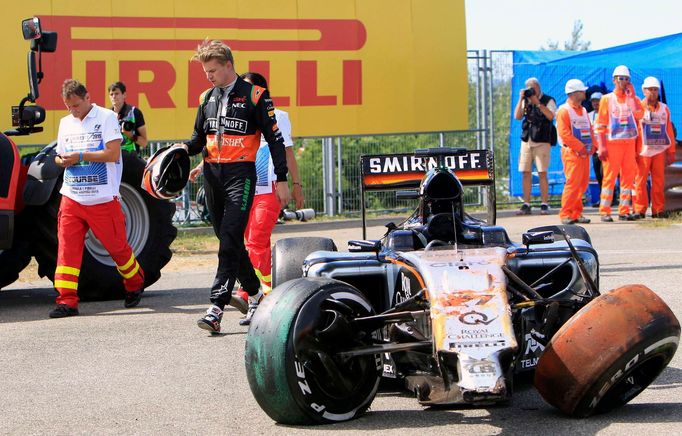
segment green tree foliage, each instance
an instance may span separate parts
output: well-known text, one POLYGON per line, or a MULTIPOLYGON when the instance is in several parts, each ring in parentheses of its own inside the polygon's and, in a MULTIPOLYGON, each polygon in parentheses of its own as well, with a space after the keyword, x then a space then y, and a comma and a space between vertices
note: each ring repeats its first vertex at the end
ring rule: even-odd
POLYGON ((511 80, 504 80, 493 83, 493 117, 494 121, 493 132, 495 159, 495 171, 497 183, 499 188, 500 181, 508 177, 509 171, 509 142, 510 120, 511 94, 511 80))
MULTIPOLYGON (((581 20, 576 20, 574 23, 570 39, 564 42, 563 46, 563 50, 582 51, 586 51, 590 49, 591 42, 582 40, 583 36, 583 30, 584 26, 581 20)), ((541 47, 540 50, 559 50, 559 41, 548 40, 547 47, 541 47)))

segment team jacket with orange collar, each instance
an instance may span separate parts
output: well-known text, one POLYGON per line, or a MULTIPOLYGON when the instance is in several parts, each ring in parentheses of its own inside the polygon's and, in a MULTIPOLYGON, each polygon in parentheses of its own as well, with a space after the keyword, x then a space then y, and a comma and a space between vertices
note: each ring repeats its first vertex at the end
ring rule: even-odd
POLYGON ((238 77, 227 99, 227 109, 222 111, 224 115, 218 116, 221 91, 217 88, 211 88, 202 94, 195 121, 194 130, 190 141, 186 143, 190 156, 202 152, 205 164, 230 164, 230 173, 234 176, 246 175, 254 171, 254 164, 262 133, 268 143, 278 181, 286 181, 287 167, 283 138, 277 126, 273 104, 267 89, 253 85, 238 77), (219 135, 219 122, 223 127, 223 135, 219 135))

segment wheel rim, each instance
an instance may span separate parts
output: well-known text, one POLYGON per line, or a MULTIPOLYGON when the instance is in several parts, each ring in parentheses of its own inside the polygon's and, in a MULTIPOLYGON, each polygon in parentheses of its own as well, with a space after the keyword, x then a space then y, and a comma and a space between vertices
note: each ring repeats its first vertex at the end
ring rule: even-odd
MULTIPOLYGON (((316 385, 316 389, 324 393, 325 397, 333 398, 339 401, 349 400, 354 397, 367 386, 368 379, 378 377, 376 359, 374 355, 359 356, 343 359, 333 356, 340 346, 345 347, 351 344, 340 344, 341 338, 351 336, 349 330, 349 323, 352 317, 370 315, 372 311, 370 306, 359 297, 351 293, 345 292, 335 292, 321 301, 314 303, 318 306, 316 313, 320 314, 313 323, 307 324, 303 334, 295 334, 294 348, 301 351, 297 354, 297 360, 312 374, 311 381, 316 385), (350 313, 344 313, 343 305, 355 312, 354 316, 350 313), (336 374, 338 377, 328 377, 330 373, 336 374)), ((363 345, 360 341, 355 345, 363 345)))
MULTIPOLYGON (((141 252, 147 241, 149 234, 150 222, 148 209, 144 199, 136 189, 127 183, 120 183, 121 204, 126 224, 126 235, 128 243, 136 256, 141 252)), ((89 253, 100 263, 110 266, 115 266, 114 262, 107 251, 102 244, 94 235, 90 229, 86 235, 85 246, 89 253)))

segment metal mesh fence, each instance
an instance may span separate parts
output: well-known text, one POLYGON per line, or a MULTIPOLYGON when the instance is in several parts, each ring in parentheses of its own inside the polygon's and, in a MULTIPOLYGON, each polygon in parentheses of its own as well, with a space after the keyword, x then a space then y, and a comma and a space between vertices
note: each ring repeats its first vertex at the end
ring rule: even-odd
MULTIPOLYGON (((477 132, 459 132, 372 136, 325 138, 314 138, 296 139, 294 146, 305 199, 305 208, 312 208, 319 214, 330 214, 328 200, 334 202, 334 215, 358 216, 361 210, 360 187, 360 156, 367 154, 384 154, 409 152, 419 148, 452 147, 475 148, 477 132), (334 155, 333 178, 325 177, 324 154, 324 141, 331 141, 334 155), (333 179, 333 187, 325 186, 325 180, 333 179)), ((177 210, 175 219, 178 224, 188 224, 200 222, 204 212, 201 204, 197 204, 197 196, 204 182, 200 176, 195 183, 189 182, 182 195, 175 199, 177 210)), ((394 192, 373 192, 367 194, 367 210, 373 214, 403 211, 411 207, 407 202, 396 200, 394 192)), ((478 187, 467 187, 465 193, 465 202, 470 205, 481 205, 481 193, 478 187)), ((166 143, 156 142, 150 144, 149 148, 141 153, 141 157, 145 158, 166 143)), ((200 161, 200 156, 193 156, 192 167, 200 161)))

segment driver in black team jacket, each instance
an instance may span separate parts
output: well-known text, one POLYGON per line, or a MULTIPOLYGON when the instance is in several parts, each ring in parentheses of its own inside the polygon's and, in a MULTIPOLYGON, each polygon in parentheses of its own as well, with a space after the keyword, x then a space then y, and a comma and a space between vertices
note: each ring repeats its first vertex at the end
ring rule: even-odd
POLYGON ((198 47, 192 60, 201 62, 207 78, 214 86, 202 94, 191 140, 185 144, 175 144, 187 148, 191 156, 202 152, 204 160, 204 183, 207 203, 211 213, 214 230, 220 242, 218 255, 219 264, 210 294, 211 306, 204 317, 198 320, 199 328, 218 333, 224 306, 229 303, 247 315, 239 324, 247 325, 263 296, 260 285, 244 245, 244 235, 255 190, 256 180, 255 160, 262 133, 268 143, 277 178, 276 193, 283 208, 288 203, 290 196, 286 175, 287 169, 283 138, 277 126, 273 104, 267 89, 250 84, 239 77, 235 72, 233 56, 229 47, 219 40, 205 40, 198 47), (237 279, 249 296, 248 306, 242 298, 231 298, 237 279))

